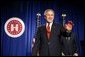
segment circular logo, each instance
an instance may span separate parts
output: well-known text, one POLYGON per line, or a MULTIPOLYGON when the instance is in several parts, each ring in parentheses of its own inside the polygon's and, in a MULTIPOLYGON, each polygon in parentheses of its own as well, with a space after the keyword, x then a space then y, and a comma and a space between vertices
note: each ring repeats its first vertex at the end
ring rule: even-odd
POLYGON ((7 35, 11 37, 16 38, 22 35, 25 29, 25 27, 24 23, 21 19, 16 17, 13 17, 8 20, 7 21, 5 24, 4 28, 7 35))

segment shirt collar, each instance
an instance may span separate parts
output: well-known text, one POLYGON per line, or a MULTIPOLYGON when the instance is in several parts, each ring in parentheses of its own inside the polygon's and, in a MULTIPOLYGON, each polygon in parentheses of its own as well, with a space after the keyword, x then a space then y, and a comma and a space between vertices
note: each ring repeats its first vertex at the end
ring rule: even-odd
MULTIPOLYGON (((50 25, 50 29, 51 29, 53 22, 51 22, 50 25)), ((48 25, 48 23, 46 23, 46 28, 48 25)))

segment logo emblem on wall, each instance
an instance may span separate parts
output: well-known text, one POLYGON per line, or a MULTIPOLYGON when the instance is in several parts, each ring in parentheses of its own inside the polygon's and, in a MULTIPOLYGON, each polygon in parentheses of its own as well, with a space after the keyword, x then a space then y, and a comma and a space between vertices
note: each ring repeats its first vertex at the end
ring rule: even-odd
POLYGON ((7 35, 11 37, 16 38, 22 35, 25 30, 25 26, 23 21, 19 18, 15 17, 13 17, 8 20, 7 21, 5 24, 4 28, 7 35))

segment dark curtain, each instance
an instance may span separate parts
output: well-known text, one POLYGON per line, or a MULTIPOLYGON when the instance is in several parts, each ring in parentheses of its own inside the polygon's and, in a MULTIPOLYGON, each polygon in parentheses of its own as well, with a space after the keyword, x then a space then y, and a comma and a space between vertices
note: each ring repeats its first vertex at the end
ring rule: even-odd
POLYGON ((81 2, 80 4, 80 1, 77 2, 76 0, 74 1, 66 1, 58 0, 60 1, 56 0, 48 1, 49 0, 45 1, 37 0, 33 1, 35 0, 28 1, 30 0, 26 1, 28 0, 24 1, 25 0, 21 1, 23 0, 19 1, 20 0, 16 1, 17 0, 13 1, 2 1, 1 6, 1 38, 0 36, 1 40, 1 56, 31 56, 32 50, 32 40, 35 34, 36 26, 36 15, 39 11, 41 14, 40 20, 42 25, 46 23, 45 22, 43 14, 46 9, 50 8, 54 10, 55 12, 55 19, 54 21, 59 23, 62 24, 62 13, 66 13, 67 15, 65 19, 66 21, 71 20, 74 22, 74 27, 73 31, 76 33, 78 41, 77 43, 78 43, 79 54, 82 55, 83 55, 83 47, 82 49, 84 38, 84 11, 83 7, 84 9, 83 5, 84 6, 81 2), (12 17, 17 17, 21 19, 22 19, 25 24, 25 31, 20 37, 16 38, 12 38, 7 35, 4 30, 4 25, 6 21, 10 18, 12 17))

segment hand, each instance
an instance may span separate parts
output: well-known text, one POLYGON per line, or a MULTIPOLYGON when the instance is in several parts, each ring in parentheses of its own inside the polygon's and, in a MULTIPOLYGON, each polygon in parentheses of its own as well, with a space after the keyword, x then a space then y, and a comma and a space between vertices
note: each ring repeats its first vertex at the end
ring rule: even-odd
POLYGON ((73 57, 74 56, 78 56, 78 53, 74 53, 73 57))
POLYGON ((65 29, 69 31, 73 30, 72 29, 72 25, 68 24, 65 24, 65 29))
POLYGON ((65 28, 67 31, 71 31, 74 25, 72 21, 68 21, 68 22, 69 23, 65 24, 65 28))
POLYGON ((62 51, 62 56, 66 56, 65 55, 62 51))

